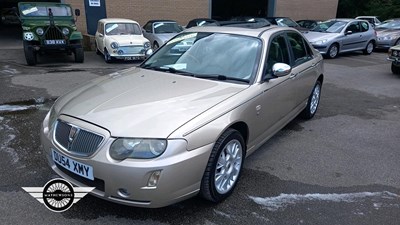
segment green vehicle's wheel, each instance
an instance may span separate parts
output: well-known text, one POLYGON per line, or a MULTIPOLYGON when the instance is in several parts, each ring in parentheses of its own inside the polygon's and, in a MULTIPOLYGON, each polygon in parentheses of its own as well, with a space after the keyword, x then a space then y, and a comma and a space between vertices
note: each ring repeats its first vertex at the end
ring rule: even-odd
POLYGON ((75 60, 75 62, 79 63, 83 63, 84 61, 84 52, 83 48, 76 48, 74 52, 75 60))
POLYGON ((23 42, 25 56, 27 64, 30 66, 33 66, 37 64, 37 57, 36 53, 33 48, 29 48, 29 46, 30 44, 26 41, 23 42))
POLYGON ((395 65, 393 62, 391 65, 391 70, 393 74, 400 74, 400 65, 395 65))

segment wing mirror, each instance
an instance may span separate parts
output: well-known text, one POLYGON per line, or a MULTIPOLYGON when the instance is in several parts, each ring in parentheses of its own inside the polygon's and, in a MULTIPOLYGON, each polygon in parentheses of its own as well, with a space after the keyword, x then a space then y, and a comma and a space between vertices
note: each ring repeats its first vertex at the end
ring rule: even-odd
POLYGON ((277 77, 280 77, 285 76, 291 73, 292 68, 288 64, 282 63, 275 63, 272 68, 272 74, 277 77))
POLYGON ((348 35, 352 34, 353 32, 349 30, 348 32, 347 30, 345 34, 348 35))

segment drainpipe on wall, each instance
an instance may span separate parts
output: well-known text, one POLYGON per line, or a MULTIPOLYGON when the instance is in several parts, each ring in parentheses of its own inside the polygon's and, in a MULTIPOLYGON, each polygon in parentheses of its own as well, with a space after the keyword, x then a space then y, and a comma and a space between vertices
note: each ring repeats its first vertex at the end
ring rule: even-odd
POLYGON ((276 0, 268 0, 267 11, 267 16, 269 17, 273 17, 275 16, 276 4, 276 0))

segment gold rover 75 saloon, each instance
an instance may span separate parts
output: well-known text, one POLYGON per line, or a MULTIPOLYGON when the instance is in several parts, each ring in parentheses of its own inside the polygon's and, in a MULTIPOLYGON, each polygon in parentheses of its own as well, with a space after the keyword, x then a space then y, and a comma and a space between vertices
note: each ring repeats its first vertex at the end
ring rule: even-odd
POLYGON ((217 27, 197 27, 186 30, 167 42, 140 65, 93 80, 60 97, 44 119, 41 131, 41 139, 45 154, 51 167, 57 174, 78 186, 96 187, 90 194, 113 202, 140 207, 163 207, 199 194, 210 201, 220 202, 230 195, 239 181, 245 157, 249 155, 299 114, 305 118, 313 117, 318 107, 323 79, 323 62, 321 56, 298 31, 288 27, 269 26, 262 28, 217 27))

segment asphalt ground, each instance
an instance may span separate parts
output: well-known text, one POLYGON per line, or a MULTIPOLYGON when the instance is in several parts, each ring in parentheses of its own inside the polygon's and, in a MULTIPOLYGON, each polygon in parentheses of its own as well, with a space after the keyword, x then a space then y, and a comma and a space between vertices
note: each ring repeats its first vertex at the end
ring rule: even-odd
POLYGON ((162 209, 144 209, 115 204, 87 195, 63 214, 52 212, 24 191, 21 187, 43 187, 48 181, 56 176, 47 165, 40 147, 39 134, 40 125, 47 111, 56 98, 81 83, 115 71, 137 65, 137 62, 118 62, 107 65, 102 58, 93 52, 85 52, 85 64, 73 64, 73 56, 40 56, 38 66, 32 67, 26 66, 21 43, 17 40, 0 32, 0 224, 283 224, 400 224, 400 76, 392 74, 384 52, 376 52, 367 56, 360 53, 345 54, 336 59, 325 61, 325 78, 322 90, 321 103, 315 118, 308 121, 296 119, 273 137, 245 161, 242 176, 232 196, 220 204, 213 204, 197 197, 162 209))

